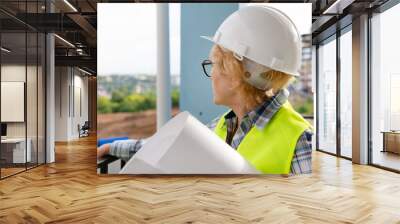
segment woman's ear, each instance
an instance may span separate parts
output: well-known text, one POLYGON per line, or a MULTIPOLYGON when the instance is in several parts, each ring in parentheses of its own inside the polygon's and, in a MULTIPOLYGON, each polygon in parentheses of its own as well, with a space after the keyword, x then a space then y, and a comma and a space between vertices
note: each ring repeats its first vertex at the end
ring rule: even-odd
POLYGON ((240 80, 236 77, 232 75, 229 76, 230 81, 229 84, 229 88, 232 90, 236 89, 242 84, 241 80, 240 80))

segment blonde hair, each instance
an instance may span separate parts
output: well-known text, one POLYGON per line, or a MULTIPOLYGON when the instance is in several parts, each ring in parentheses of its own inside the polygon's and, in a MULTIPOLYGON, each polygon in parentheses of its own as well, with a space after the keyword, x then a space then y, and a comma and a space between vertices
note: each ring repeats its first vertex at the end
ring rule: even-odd
POLYGON ((261 90, 251 85, 245 80, 248 75, 250 75, 245 69, 243 63, 233 56, 233 52, 225 49, 217 45, 214 45, 212 51, 211 60, 215 60, 215 62, 220 64, 224 73, 231 75, 235 78, 240 81, 239 91, 243 93, 246 99, 246 102, 259 104, 264 101, 272 97, 281 89, 288 85, 294 80, 292 76, 283 72, 272 70, 267 71, 260 74, 266 81, 266 90, 261 90))

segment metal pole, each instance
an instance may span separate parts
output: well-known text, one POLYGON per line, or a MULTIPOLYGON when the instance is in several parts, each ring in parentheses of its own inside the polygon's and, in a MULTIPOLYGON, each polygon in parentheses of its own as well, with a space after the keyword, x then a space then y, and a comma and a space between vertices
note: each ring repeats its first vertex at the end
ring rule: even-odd
MULTIPOLYGON (((47 33, 46 36, 46 163, 50 163, 55 162, 55 147, 54 143, 55 129, 55 42, 53 33, 47 33)), ((48 12, 54 12, 54 7, 50 0, 46 2, 46 7, 48 10, 48 12)))
POLYGON ((170 70, 169 43, 169 9, 167 3, 158 3, 157 6, 157 75, 156 79, 157 97, 157 129, 159 129, 170 119, 171 115, 171 95, 170 70))
POLYGON ((364 14, 353 20, 352 31, 353 29, 352 38, 352 71, 353 75, 352 80, 352 96, 353 94, 352 104, 352 162, 359 164, 368 164, 368 15, 364 14))

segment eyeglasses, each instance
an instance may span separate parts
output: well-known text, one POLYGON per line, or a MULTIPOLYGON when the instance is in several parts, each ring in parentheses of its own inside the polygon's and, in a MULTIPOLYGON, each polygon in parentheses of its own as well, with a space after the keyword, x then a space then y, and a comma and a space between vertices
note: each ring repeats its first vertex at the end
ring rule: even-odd
POLYGON ((207 59, 202 62, 202 67, 204 72, 207 77, 211 77, 211 72, 212 66, 214 63, 210 60, 207 59))

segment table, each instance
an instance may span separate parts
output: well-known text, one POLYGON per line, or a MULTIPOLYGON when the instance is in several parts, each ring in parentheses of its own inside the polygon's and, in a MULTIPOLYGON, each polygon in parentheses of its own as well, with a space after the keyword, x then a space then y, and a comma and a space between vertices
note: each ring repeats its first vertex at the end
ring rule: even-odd
POLYGON ((393 153, 400 154, 400 131, 384 131, 380 132, 383 133, 383 148, 382 152, 389 152, 393 153))
POLYGON ((6 163, 23 163, 30 162, 31 160, 31 148, 32 142, 30 138, 27 138, 26 141, 28 143, 25 152, 25 138, 7 138, 5 139, 1 139, 1 153, 2 159, 5 159, 6 163))

